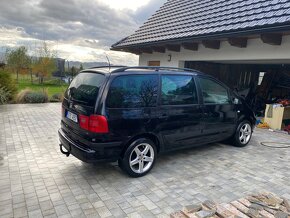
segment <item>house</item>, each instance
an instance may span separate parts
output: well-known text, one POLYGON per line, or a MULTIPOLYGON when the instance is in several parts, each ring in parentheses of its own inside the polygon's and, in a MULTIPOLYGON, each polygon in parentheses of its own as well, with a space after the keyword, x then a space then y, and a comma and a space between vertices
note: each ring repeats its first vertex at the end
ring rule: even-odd
POLYGON ((133 53, 139 55, 139 65, 146 66, 163 66, 191 68, 213 75, 231 87, 241 89, 254 87, 260 98, 265 101, 274 98, 281 98, 290 96, 290 0, 169 0, 142 25, 136 32, 114 44, 111 48, 113 50, 133 53))

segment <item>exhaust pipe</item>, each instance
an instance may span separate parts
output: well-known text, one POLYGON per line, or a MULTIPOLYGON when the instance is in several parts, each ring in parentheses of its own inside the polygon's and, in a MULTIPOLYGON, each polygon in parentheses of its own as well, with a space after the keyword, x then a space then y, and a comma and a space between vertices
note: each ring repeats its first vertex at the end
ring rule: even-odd
POLYGON ((65 155, 68 157, 70 155, 70 151, 68 150, 64 150, 63 146, 64 147, 62 144, 59 144, 60 148, 60 151, 65 155))

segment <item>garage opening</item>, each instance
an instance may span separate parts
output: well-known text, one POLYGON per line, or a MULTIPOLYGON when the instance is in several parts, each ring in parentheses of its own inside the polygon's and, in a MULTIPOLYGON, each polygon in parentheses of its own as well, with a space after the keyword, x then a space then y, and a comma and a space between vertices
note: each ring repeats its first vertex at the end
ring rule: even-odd
POLYGON ((256 113, 260 113, 263 114, 265 109, 265 105, 275 102, 279 99, 290 99, 290 64, 274 64, 246 62, 211 62, 189 61, 185 61, 185 68, 195 69, 213 76, 223 82, 231 88, 237 90, 242 95, 247 98, 247 100, 252 106, 256 113))

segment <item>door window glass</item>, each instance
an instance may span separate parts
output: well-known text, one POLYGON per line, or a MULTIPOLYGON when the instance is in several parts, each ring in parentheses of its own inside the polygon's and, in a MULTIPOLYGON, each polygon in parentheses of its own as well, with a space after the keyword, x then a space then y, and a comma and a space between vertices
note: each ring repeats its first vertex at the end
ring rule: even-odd
POLYGON ((226 104, 230 102, 227 89, 218 83, 212 80, 204 78, 199 78, 199 80, 201 88, 203 98, 203 102, 206 104, 226 104))
POLYGON ((174 105, 193 104, 197 104, 198 102, 196 89, 194 80, 192 76, 182 75, 165 75, 161 77, 162 79, 162 91, 161 96, 162 104, 165 105, 174 105))
POLYGON ((129 108, 148 107, 152 107, 156 106, 157 102, 158 82, 158 75, 127 75, 125 76, 120 76, 114 79, 110 87, 107 98, 106 106, 110 108, 129 108))

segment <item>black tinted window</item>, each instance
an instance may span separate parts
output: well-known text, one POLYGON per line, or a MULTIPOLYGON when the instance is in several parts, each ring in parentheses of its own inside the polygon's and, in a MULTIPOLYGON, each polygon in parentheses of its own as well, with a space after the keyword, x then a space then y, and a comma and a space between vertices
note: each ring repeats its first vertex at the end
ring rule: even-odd
POLYGON ((106 103, 107 107, 112 108, 126 108, 147 107, 151 107, 156 106, 157 101, 158 81, 158 75, 127 75, 125 76, 120 76, 114 79, 111 84, 107 98, 107 102, 106 103))
POLYGON ((224 104, 229 103, 229 98, 227 89, 218 83, 212 80, 204 78, 199 78, 200 83, 202 92, 203 99, 204 103, 213 104, 224 104))
POLYGON ((105 76, 101 74, 91 73, 80 73, 80 74, 76 76, 74 80, 71 83, 65 94, 65 97, 77 102, 83 104, 90 106, 94 106, 95 105, 98 94, 100 88, 104 82, 105 78, 105 76))
POLYGON ((161 93, 162 100, 162 104, 165 105, 173 105, 192 104, 197 104, 198 102, 196 89, 194 80, 192 76, 182 75, 165 75, 163 76, 162 77, 162 95, 161 93))

